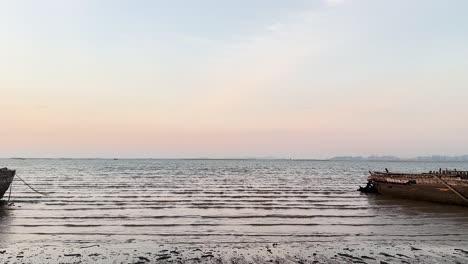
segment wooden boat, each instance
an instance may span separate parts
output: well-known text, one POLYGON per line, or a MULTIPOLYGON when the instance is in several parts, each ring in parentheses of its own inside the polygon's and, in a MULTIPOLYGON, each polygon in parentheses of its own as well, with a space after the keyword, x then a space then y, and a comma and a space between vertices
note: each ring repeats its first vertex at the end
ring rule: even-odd
POLYGON ((0 200, 4 195, 5 193, 9 188, 12 182, 15 175, 16 171, 7 169, 8 168, 2 168, 4 169, 0 169, 0 200))
POLYGON ((377 193, 388 196, 417 200, 423 200, 435 202, 447 203, 468 206, 468 171, 447 170, 431 171, 427 173, 414 174, 410 173, 397 173, 389 172, 386 168, 386 172, 369 172, 368 182, 365 188, 360 187, 360 191, 367 193, 377 193))

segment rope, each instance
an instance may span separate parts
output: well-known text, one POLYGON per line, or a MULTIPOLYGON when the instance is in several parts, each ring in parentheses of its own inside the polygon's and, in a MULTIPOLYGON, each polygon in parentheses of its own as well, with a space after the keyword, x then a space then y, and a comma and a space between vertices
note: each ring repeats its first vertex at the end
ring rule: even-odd
POLYGON ((14 180, 12 180, 10 187, 9 193, 8 202, 10 202, 12 192, 13 184, 14 180))
POLYGON ((35 192, 44 196, 45 196, 48 194, 40 192, 35 189, 27 183, 17 175, 15 176, 20 180, 27 186, 32 190, 35 192))
POLYGON ((451 186, 439 177, 440 176, 434 175, 435 179, 436 178, 448 188, 454 193, 467 203, 468 203, 468 199, 462 194, 456 190, 451 186))

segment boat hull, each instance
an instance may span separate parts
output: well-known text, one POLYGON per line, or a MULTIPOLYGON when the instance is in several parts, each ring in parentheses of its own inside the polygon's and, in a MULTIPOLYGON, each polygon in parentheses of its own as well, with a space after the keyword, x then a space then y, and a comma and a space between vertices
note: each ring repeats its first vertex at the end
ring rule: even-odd
POLYGON ((388 173, 372 172, 367 181, 374 187, 374 191, 380 194, 392 197, 402 198, 416 200, 423 200, 428 201, 454 204, 468 206, 468 172, 442 173, 405 174, 399 173, 388 173))
POLYGON ((13 180, 15 175, 15 171, 14 170, 0 169, 0 199, 3 198, 4 195, 9 188, 13 180))
MULTIPOLYGON (((435 202, 454 204, 468 206, 468 203, 448 188, 442 184, 426 185, 419 184, 411 185, 407 185, 392 183, 374 182, 374 185, 378 193, 391 197, 402 198, 416 200, 421 200, 435 202)), ((456 187, 455 189, 460 193, 466 197, 468 197, 468 187, 456 187)))

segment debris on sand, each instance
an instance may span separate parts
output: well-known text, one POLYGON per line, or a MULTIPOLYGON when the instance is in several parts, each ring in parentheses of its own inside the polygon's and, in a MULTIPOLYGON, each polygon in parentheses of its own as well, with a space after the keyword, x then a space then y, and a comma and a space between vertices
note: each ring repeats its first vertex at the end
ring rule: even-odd
POLYGON ((338 253, 338 255, 344 257, 356 260, 362 261, 362 259, 358 257, 353 256, 345 253, 338 253))
POLYGON ((453 249, 456 251, 461 252, 467 254, 468 254, 468 251, 467 250, 459 249, 453 249))
POLYGON ((397 261, 403 263, 431 263, 448 262, 468 263, 468 251, 455 246, 450 248, 424 245, 419 248, 416 255, 410 254, 414 250, 411 244, 402 244, 389 247, 387 243, 374 243, 350 245, 336 244, 336 242, 323 243, 282 243, 273 249, 269 247, 273 244, 270 242, 266 247, 264 243, 254 244, 231 244, 227 243, 222 245, 208 244, 200 244, 195 247, 179 244, 171 248, 166 245, 164 250, 156 245, 150 246, 140 245, 140 247, 124 249, 120 248, 116 249, 105 247, 81 249, 70 253, 71 248, 65 248, 46 246, 34 248, 30 247, 27 251, 22 247, 12 247, 1 249, 2 259, 15 259, 19 262, 24 263, 50 263, 59 260, 65 263, 70 262, 70 259, 60 259, 64 257, 76 257, 75 262, 88 263, 136 263, 143 264, 147 263, 206 264, 252 264, 256 263, 263 264, 283 264, 340 263, 387 263, 397 261), (349 252, 360 252, 358 256, 349 252), (155 254, 149 252, 160 252, 155 254))
POLYGON ((150 262, 150 260, 149 259, 145 257, 140 256, 137 258, 141 261, 150 262))

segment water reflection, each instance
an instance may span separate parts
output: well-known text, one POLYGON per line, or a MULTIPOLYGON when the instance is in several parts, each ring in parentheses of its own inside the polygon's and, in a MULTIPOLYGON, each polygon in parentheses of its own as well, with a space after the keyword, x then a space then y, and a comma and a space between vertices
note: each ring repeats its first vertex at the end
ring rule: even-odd
POLYGON ((11 212, 7 202, 1 201, 0 202, 0 242, 8 241, 8 235, 10 227, 11 221, 11 212))
POLYGON ((381 211, 386 208, 391 211, 396 212, 400 214, 408 216, 424 214, 427 215, 427 214, 435 216, 439 215, 443 215, 456 214, 461 216, 468 217, 468 208, 466 207, 441 203, 422 201, 405 199, 385 196, 386 195, 380 195, 368 195, 368 199, 369 203, 373 208, 377 208, 381 211))
POLYGON ((397 240, 416 241, 440 241, 446 244, 455 243, 468 240, 468 211, 466 207, 444 204, 421 201, 408 200, 389 197, 382 195, 368 195, 369 210, 368 213, 377 215, 377 217, 369 219, 367 232, 372 235, 373 239, 381 239, 392 238, 397 240))
MULTIPOLYGON (((396 171, 428 171, 440 167, 454 167, 446 165, 417 163, 375 163, 257 160, 232 161, 224 160, 32 160, 25 161, 4 160, 7 165, 17 169, 30 184, 42 192, 54 194, 43 197, 22 185, 15 186, 13 199, 18 207, 2 208, 0 222, 0 240, 28 245, 80 242, 117 244, 124 243, 130 238, 161 243, 192 243, 276 241, 309 241, 317 239, 353 238, 364 240, 375 235, 383 240, 388 238, 421 240, 428 236, 437 241, 445 239, 447 234, 458 234, 468 239, 468 211, 462 207, 421 202, 390 199, 384 196, 360 195, 355 189, 367 181, 367 171, 389 167, 396 171), (4 239, 8 233, 10 241, 4 239)), ((468 169, 468 165, 462 166, 458 164, 459 169, 468 169)))

